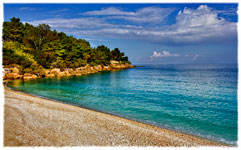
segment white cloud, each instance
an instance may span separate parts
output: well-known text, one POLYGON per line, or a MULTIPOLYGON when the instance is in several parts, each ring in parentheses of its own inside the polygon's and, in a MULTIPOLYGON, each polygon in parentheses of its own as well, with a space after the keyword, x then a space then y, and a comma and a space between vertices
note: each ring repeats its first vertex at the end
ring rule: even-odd
POLYGON ((147 32, 149 33, 145 35, 155 40, 153 41, 160 42, 170 44, 181 44, 185 43, 190 44, 190 43, 195 44, 193 43, 207 42, 224 41, 224 42, 228 41, 235 40, 237 35, 237 24, 233 22, 228 21, 223 18, 219 18, 217 13, 207 6, 205 5, 201 5, 196 9, 192 9, 186 8, 182 11, 180 11, 176 17, 176 24, 169 26, 160 28, 157 30, 152 30, 147 32))
POLYGON ((233 16, 237 14, 238 8, 236 7, 232 7, 224 10, 215 10, 215 12, 226 16, 233 16))
POLYGON ((89 38, 84 38, 85 40, 90 41, 98 41, 105 42, 109 40, 100 39, 90 38, 89 38))
POLYGON ((152 56, 150 56, 150 60, 152 61, 156 61, 156 60, 160 61, 161 60, 166 61, 168 58, 169 62, 171 60, 173 61, 178 60, 191 62, 196 61, 201 57, 199 54, 186 54, 180 55, 182 54, 172 53, 168 51, 164 50, 160 52, 156 51, 153 52, 152 56))
POLYGON ((224 23, 225 20, 223 18, 219 18, 217 17, 217 13, 211 11, 211 7, 210 9, 207 5, 201 5, 195 10, 190 9, 188 8, 184 8, 184 10, 179 12, 176 18, 177 22, 177 25, 178 23, 179 27, 183 27, 184 24, 185 26, 186 27, 200 27, 212 25, 220 24, 224 23))
POLYGON ((181 55, 177 54, 172 54, 169 52, 165 50, 164 50, 161 52, 154 51, 152 56, 151 57, 151 58, 156 57, 162 58, 163 57, 176 57, 181 55))
POLYGON ((176 24, 172 26, 171 31, 172 29, 172 34, 169 33, 168 35, 177 42, 186 42, 184 41, 193 42, 201 42, 206 40, 215 39, 219 40, 220 38, 224 39, 231 36, 232 37, 236 35, 237 33, 237 27, 236 23, 229 22, 227 21, 223 18, 218 17, 218 14, 209 7, 205 5, 201 5, 195 10, 187 8, 186 7, 183 11, 179 11, 179 12, 176 18, 176 24))
POLYGON ((18 9, 19 11, 30 10, 28 11, 37 10, 34 8, 26 7, 22 7, 18 9))
POLYGON ((35 26, 45 23, 51 26, 51 28, 56 29, 59 31, 65 32, 76 36, 85 36, 94 38, 101 37, 101 38, 106 37, 119 37, 124 34, 123 38, 124 37, 128 34, 134 33, 133 31, 140 29, 141 27, 133 25, 123 25, 113 24, 109 23, 103 19, 99 18, 87 17, 89 18, 77 18, 69 19, 57 18, 41 20, 29 22, 35 26))
POLYGON ((112 27, 113 27, 117 26, 104 21, 103 19, 93 18, 76 18, 70 19, 56 18, 52 18, 54 19, 49 19, 41 20, 30 22, 31 24, 36 25, 44 23, 48 24, 53 28, 67 30, 85 29, 91 30, 95 29, 94 30, 112 27))
POLYGON ((110 8, 103 9, 99 11, 91 11, 83 13, 80 13, 80 15, 100 16, 109 16, 108 19, 121 19, 126 20, 131 22, 140 23, 146 23, 155 24, 162 23, 167 16, 175 10, 174 8, 169 8, 151 7, 146 7, 138 9, 136 12, 124 11, 119 8, 112 7, 108 7, 110 8))
POLYGON ((115 7, 109 7, 104 9, 97 11, 99 10, 85 12, 83 13, 79 13, 79 15, 91 15, 89 16, 94 15, 100 15, 98 16, 105 15, 132 15, 136 14, 132 12, 127 12, 115 7))
POLYGON ((42 23, 48 23, 52 28, 77 36, 85 36, 93 38, 117 38, 136 39, 140 39, 161 44, 173 45, 174 44, 192 44, 206 42, 212 43, 215 42, 231 42, 237 40, 237 24, 234 22, 230 22, 218 16, 218 11, 214 10, 206 5, 201 5, 196 9, 185 8, 177 13, 175 24, 169 25, 164 25, 162 24, 174 9, 154 7, 146 7, 133 11, 125 11, 119 8, 111 7, 97 11, 82 12, 80 18, 64 19, 66 18, 56 18, 29 22, 35 25, 42 23), (128 23, 115 23, 110 20, 112 19, 119 19, 128 21, 132 23, 128 23))

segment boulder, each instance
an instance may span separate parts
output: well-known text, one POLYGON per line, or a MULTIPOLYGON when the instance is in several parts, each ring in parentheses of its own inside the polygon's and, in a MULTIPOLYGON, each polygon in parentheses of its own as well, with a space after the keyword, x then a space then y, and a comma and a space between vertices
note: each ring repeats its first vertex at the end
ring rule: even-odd
POLYGON ((81 74, 88 74, 88 71, 87 70, 83 70, 82 69, 81 74))
POLYGON ((82 69, 82 67, 79 67, 75 69, 76 72, 80 72, 82 69))
POLYGON ((3 78, 6 79, 15 80, 13 79, 18 79, 22 78, 22 75, 21 75, 17 73, 8 73, 6 74, 5 74, 3 78))
POLYGON ((103 70, 107 71, 111 70, 111 68, 108 64, 107 66, 105 66, 104 65, 103 70))
POLYGON ((68 76, 75 75, 75 71, 72 70, 74 69, 72 69, 64 71, 65 76, 68 76))
POLYGON ((50 74, 50 70, 48 69, 47 68, 44 72, 44 75, 47 76, 50 74))
POLYGON ((19 74, 20 72, 18 68, 16 67, 11 68, 12 72, 15 73, 19 74))
POLYGON ((75 75, 76 75, 79 74, 77 75, 81 74, 82 70, 80 68, 76 68, 75 71, 75 75))
POLYGON ((110 63, 113 64, 119 64, 120 62, 119 61, 111 60, 110 63))
POLYGON ((45 75, 45 77, 55 77, 55 75, 53 74, 47 74, 49 75, 45 75))
POLYGON ((18 68, 17 67, 13 67, 11 68, 4 68, 4 74, 3 79, 10 79, 11 80, 18 79, 22 78, 22 75, 20 75, 20 72, 18 68))
POLYGON ((57 78, 58 77, 66 76, 66 73, 64 72, 60 72, 57 74, 57 78))
POLYGON ((53 68, 55 69, 51 69, 50 74, 54 75, 55 76, 59 76, 57 75, 61 72, 59 68, 53 68))
POLYGON ((88 63, 86 66, 83 67, 87 69, 91 67, 90 66, 88 63))
POLYGON ((12 72, 11 68, 4 68, 4 74, 7 74, 12 72))
POLYGON ((38 78, 37 75, 28 73, 25 73, 23 77, 24 80, 34 79, 38 78))
POLYGON ((72 68, 68 70, 68 73, 72 75, 76 74, 75 73, 75 72, 72 68))
POLYGON ((76 72, 75 75, 77 76, 81 76, 83 74, 79 72, 76 72))
POLYGON ((93 69, 98 72, 98 71, 102 71, 102 66, 100 65, 96 66, 94 66, 93 69))

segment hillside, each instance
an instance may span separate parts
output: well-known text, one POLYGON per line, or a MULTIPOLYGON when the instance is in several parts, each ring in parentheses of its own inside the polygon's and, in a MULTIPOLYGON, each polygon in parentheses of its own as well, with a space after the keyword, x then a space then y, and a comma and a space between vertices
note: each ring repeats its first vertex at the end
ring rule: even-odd
POLYGON ((17 79, 22 77, 21 75, 27 74, 36 75, 37 77, 41 77, 46 75, 46 70, 49 70, 57 68, 61 71, 65 71, 66 68, 76 70, 77 68, 90 66, 90 68, 96 66, 103 68, 106 66, 111 68, 111 61, 118 62, 120 66, 116 66, 116 64, 113 64, 114 68, 123 68, 122 64, 126 64, 127 66, 131 66, 127 56, 117 48, 111 50, 107 47, 105 45, 101 45, 97 47, 91 47, 90 43, 83 39, 78 39, 72 36, 68 36, 62 32, 58 32, 55 30, 51 30, 50 26, 46 24, 40 24, 36 27, 30 24, 20 22, 20 19, 13 17, 10 22, 3 22, 3 64, 6 72, 11 73, 16 73, 20 75, 17 79))

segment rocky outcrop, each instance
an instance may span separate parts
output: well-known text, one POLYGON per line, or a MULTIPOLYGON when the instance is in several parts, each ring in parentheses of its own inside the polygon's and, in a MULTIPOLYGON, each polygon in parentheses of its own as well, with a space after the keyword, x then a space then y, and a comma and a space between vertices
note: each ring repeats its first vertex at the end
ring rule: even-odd
POLYGON ((112 68, 108 65, 109 66, 104 66, 103 69, 103 71, 110 71, 111 69, 112 68))
MULTIPOLYGON (((74 68, 65 68, 65 69, 61 71, 60 68, 46 69, 45 68, 43 77, 59 77, 70 76, 74 76, 72 75, 78 76, 86 74, 96 73, 102 71, 109 71, 119 69, 123 69, 132 68, 134 67, 130 64, 124 63, 126 64, 116 61, 111 61, 110 65, 104 66, 99 65, 95 66, 91 66, 88 64, 85 66, 73 69, 74 68)), ((35 74, 27 73, 26 73, 23 75, 21 75, 19 69, 16 67, 12 67, 14 68, 4 68, 4 80, 8 80, 21 79, 27 80, 39 78, 41 77, 35 74)))
POLYGON ((54 76, 58 76, 59 73, 60 75, 60 69, 59 68, 55 68, 51 70, 50 69, 50 74, 53 74, 54 76))
POLYGON ((130 68, 134 68, 132 65, 128 64, 112 64, 110 65, 112 69, 123 69, 130 68))
POLYGON ((111 61, 110 62, 110 67, 113 69, 123 69, 130 68, 134 68, 131 64, 127 63, 118 62, 118 61, 113 60, 111 61))
POLYGON ((18 68, 16 67, 14 67, 10 70, 12 70, 12 73, 16 73, 19 74, 20 72, 18 68))
POLYGON ((3 78, 4 80, 6 79, 15 80, 13 79, 18 79, 22 78, 22 75, 19 74, 20 72, 18 68, 16 67, 12 67, 14 68, 4 68, 4 74, 3 78))
POLYGON ((13 72, 5 74, 3 78, 4 80, 8 79, 12 80, 19 79, 23 78, 21 77, 23 76, 17 73, 11 73, 13 72))
POLYGON ((38 78, 37 75, 28 73, 25 73, 23 77, 24 80, 34 79, 38 78))

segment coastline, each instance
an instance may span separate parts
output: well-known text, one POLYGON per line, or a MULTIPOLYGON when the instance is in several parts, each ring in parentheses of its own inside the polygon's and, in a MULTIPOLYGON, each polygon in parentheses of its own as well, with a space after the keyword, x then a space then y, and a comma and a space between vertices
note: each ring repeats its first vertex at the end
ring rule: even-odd
POLYGON ((150 125, 108 114, 76 106, 58 102, 16 91, 14 91, 4 86, 4 95, 5 99, 4 110, 4 146, 228 146, 228 145, 199 137, 167 129, 157 127, 150 125))
POLYGON ((122 62, 114 61, 110 61, 110 65, 105 66, 99 65, 95 66, 91 66, 88 64, 82 67, 76 68, 65 68, 62 70, 59 68, 46 69, 42 69, 41 73, 25 73, 23 74, 18 67, 14 67, 6 68, 4 66, 4 73, 3 80, 5 81, 9 81, 18 79, 29 80, 41 78, 45 77, 49 78, 54 77, 62 77, 75 76, 79 76, 84 75, 91 74, 103 71, 113 71, 127 69, 131 68, 135 68, 135 67, 128 63, 123 64, 122 62))

